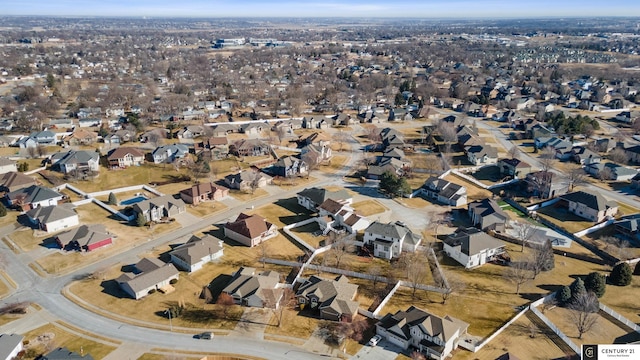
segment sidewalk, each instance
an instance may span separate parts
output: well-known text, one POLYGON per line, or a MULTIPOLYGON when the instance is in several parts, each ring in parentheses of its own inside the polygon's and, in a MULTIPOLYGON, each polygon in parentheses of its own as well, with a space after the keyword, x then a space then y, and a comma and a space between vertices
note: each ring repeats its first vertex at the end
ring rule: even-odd
POLYGON ((151 349, 148 345, 126 342, 117 347, 116 349, 103 358, 103 360, 118 360, 137 359, 145 353, 150 351, 151 349))

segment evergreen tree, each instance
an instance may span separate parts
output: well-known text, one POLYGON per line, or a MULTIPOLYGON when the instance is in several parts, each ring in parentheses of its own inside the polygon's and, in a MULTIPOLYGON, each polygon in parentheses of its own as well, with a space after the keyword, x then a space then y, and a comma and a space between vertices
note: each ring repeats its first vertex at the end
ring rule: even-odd
POLYGON ((584 283, 583 279, 582 278, 578 278, 570 285, 571 295, 571 301, 573 301, 579 297, 582 296, 587 293, 584 283))
POLYGON ((610 276, 610 280, 612 284, 619 286, 627 286, 631 284, 632 278, 632 272, 631 268, 627 262, 621 262, 614 267, 611 272, 610 276))
POLYGON ((3 203, 1 201, 0 204, 0 217, 5 217, 7 214, 7 209, 3 203))
POLYGON ((637 262, 634 271, 634 275, 640 275, 640 262, 637 262))
POLYGON ((117 205, 118 202, 117 199, 116 195, 112 192, 109 195, 108 200, 108 204, 113 205, 117 205))
POLYGON ((407 182, 405 178, 399 177, 394 174, 390 172, 386 172, 382 174, 382 176, 379 185, 379 189, 384 192, 392 196, 400 196, 411 193, 411 187, 407 182))
POLYGON ((567 304, 571 299, 572 297, 571 290, 568 286, 564 285, 556 294, 556 299, 559 305, 563 306, 567 304))
POLYGON ((541 267, 542 271, 549 271, 553 269, 555 265, 553 249, 550 240, 547 239, 541 248, 539 249, 541 258, 540 259, 542 263, 541 267))
POLYGON ((592 272, 585 278, 584 282, 586 290, 592 292, 599 298, 603 296, 605 292, 606 288, 606 281, 604 275, 597 272, 592 272))
POLYGON ((146 224, 146 220, 143 214, 139 213, 136 218, 136 223, 138 227, 144 227, 146 224))

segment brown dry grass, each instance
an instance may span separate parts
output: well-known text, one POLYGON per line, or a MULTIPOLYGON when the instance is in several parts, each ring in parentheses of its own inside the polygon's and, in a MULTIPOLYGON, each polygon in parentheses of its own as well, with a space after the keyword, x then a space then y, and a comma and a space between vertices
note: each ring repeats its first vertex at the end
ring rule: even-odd
POLYGON ((14 243, 24 252, 28 252, 29 251, 37 248, 43 244, 43 241, 47 240, 51 236, 35 236, 35 230, 28 228, 17 230, 10 234, 9 236, 14 243))
MULTIPOLYGON (((570 310, 566 308, 556 307, 551 310, 545 311, 544 315, 579 347, 582 344, 611 344, 616 343, 616 339, 630 333, 631 329, 625 327, 622 328, 605 317, 599 315, 596 325, 588 332, 582 335, 582 339, 578 339, 578 333, 573 323, 571 322, 569 314, 570 310)), ((640 335, 636 335, 635 341, 640 340, 640 335)))
POLYGON ((89 339, 90 336, 85 337, 84 335, 80 336, 68 332, 62 327, 56 324, 48 324, 24 334, 26 340, 31 344, 37 344, 34 348, 37 353, 43 353, 46 349, 50 349, 60 347, 65 347, 72 351, 79 353, 82 351, 86 354, 91 354, 94 359, 102 359, 115 349, 115 347, 103 344, 89 339), (40 336, 48 333, 53 334, 53 338, 49 342, 38 344, 38 338, 40 336))
POLYGON ((411 209, 415 209, 427 207, 427 206, 432 205, 432 203, 418 196, 419 197, 409 198, 397 198, 394 200, 406 207, 411 209))
POLYGON ((308 219, 310 216, 307 210, 299 205, 296 198, 288 198, 286 199, 281 199, 272 204, 268 204, 251 210, 246 212, 248 214, 258 214, 280 228, 293 223, 308 219))
POLYGON ((359 215, 364 216, 370 216, 388 211, 388 208, 387 208, 376 200, 365 200, 359 202, 353 203, 351 206, 356 210, 359 215))
POLYGON ((580 231, 595 225, 595 223, 580 217, 572 213, 569 213, 567 207, 553 206, 548 206, 538 210, 536 214, 548 220, 572 233, 580 231))
POLYGON ((640 276, 633 276, 631 285, 626 287, 622 287, 611 285, 607 285, 604 296, 599 301, 610 307, 615 311, 624 316, 631 321, 635 323, 640 323, 640 313, 637 300, 640 293, 640 276))
MULTIPOLYGON (((553 270, 539 274, 536 279, 521 286, 520 295, 515 294, 515 285, 511 283, 504 277, 507 267, 493 264, 486 264, 478 268, 466 270, 451 259, 445 256, 440 263, 447 277, 454 277, 467 285, 464 289, 453 294, 447 301, 445 305, 441 304, 440 294, 418 291, 418 299, 412 299, 410 290, 400 289, 381 313, 394 312, 400 309, 406 310, 410 305, 415 305, 433 312, 439 316, 450 315, 456 317, 470 324, 469 333, 478 336, 486 336, 492 333, 517 312, 515 308, 546 295, 551 291, 555 291, 561 285, 567 285, 571 283, 576 275, 585 275, 593 271, 602 271, 605 267, 569 258, 556 257, 555 266, 553 270)), ((528 254, 529 248, 522 254, 518 245, 506 244, 508 250, 513 259, 517 261, 528 254)))
POLYGON ((491 191, 483 189, 472 183, 466 180, 454 175, 450 174, 443 178, 446 180, 457 184, 466 187, 469 201, 481 199, 490 198, 492 195, 491 191))
POLYGON ((312 222, 312 223, 294 228, 290 230, 293 233, 304 241, 308 244, 316 248, 320 247, 324 245, 322 242, 326 239, 326 236, 318 235, 320 236, 314 236, 313 233, 320 230, 319 226, 317 222, 312 222))
POLYGON ((209 201, 200 203, 196 206, 187 205, 187 211, 192 214, 196 216, 201 218, 209 216, 213 214, 218 213, 227 209, 228 207, 224 204, 220 202, 216 201, 209 201))
POLYGON ((323 172, 328 173, 335 173, 340 170, 344 167, 347 161, 348 157, 344 155, 334 155, 329 161, 329 162, 330 163, 321 165, 319 169, 323 172))
POLYGON ((269 334, 289 336, 305 339, 308 339, 311 335, 318 327, 320 320, 312 317, 299 315, 299 310, 286 308, 288 309, 283 310, 283 315, 281 325, 277 326, 278 322, 278 318, 276 315, 272 316, 269 322, 269 326, 266 327, 265 334, 269 334))
POLYGON ((521 359, 541 360, 562 358, 565 354, 549 337, 542 333, 538 333, 534 338, 530 337, 529 327, 531 322, 527 317, 523 315, 489 343, 477 352, 475 353, 460 349, 454 352, 454 359, 496 359, 507 351, 521 359))
POLYGON ((238 200, 244 202, 248 202, 265 196, 268 194, 266 190, 259 188, 253 192, 253 194, 246 192, 234 189, 230 189, 229 194, 229 195, 238 200))

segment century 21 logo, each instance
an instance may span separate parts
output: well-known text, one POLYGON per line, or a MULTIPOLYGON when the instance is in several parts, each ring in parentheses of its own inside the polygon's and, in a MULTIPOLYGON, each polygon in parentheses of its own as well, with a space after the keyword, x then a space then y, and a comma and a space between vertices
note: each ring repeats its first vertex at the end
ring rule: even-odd
POLYGON ((593 360, 597 359, 597 345, 584 345, 583 348, 583 359, 588 359, 593 360))

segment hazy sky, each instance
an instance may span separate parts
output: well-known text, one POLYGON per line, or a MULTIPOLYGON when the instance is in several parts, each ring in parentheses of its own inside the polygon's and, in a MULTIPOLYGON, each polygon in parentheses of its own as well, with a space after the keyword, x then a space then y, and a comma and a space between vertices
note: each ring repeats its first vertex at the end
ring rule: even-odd
POLYGON ((57 15, 187 17, 290 17, 409 17, 413 18, 424 17, 481 17, 485 18, 502 17, 592 16, 640 16, 640 0, 628 0, 601 1, 593 0, 409 0, 395 0, 305 1, 277 0, 273 1, 247 0, 3 0, 0 9, 0 14, 9 15, 57 15))

